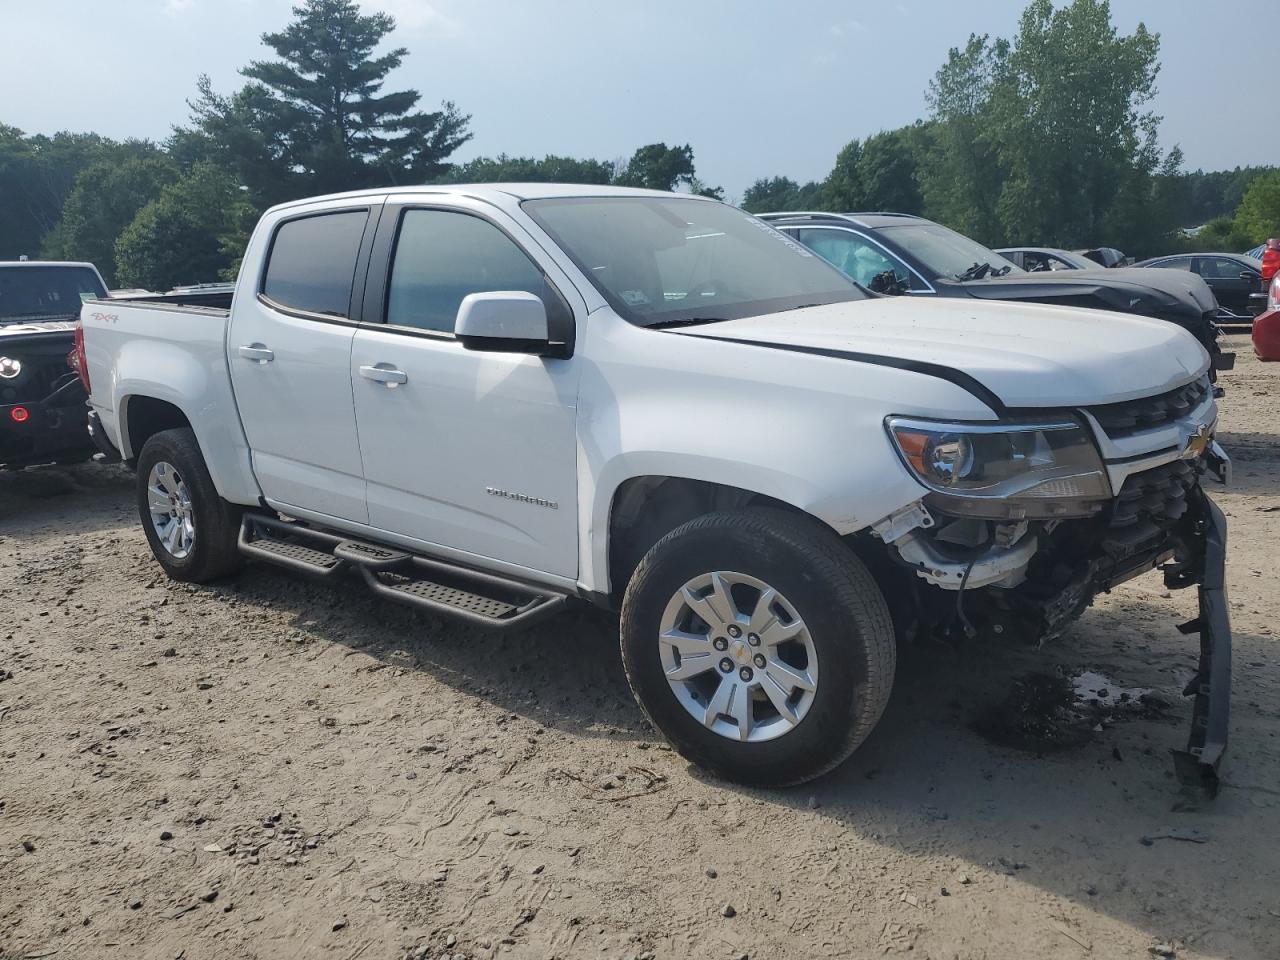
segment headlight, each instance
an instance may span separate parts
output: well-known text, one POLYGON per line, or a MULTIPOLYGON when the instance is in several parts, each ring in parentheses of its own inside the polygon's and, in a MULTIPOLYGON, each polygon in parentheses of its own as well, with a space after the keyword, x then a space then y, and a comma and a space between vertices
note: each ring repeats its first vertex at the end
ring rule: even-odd
POLYGON ((1112 494, 1103 463, 1086 429, 1077 422, 976 424, 944 423, 891 416, 886 422, 890 436, 907 466, 926 487, 949 498, 964 498, 969 504, 953 504, 961 513, 976 516, 1056 517, 1096 513, 1096 501, 1109 500, 1112 494), (994 508, 996 502, 1015 502, 1019 509, 994 508))

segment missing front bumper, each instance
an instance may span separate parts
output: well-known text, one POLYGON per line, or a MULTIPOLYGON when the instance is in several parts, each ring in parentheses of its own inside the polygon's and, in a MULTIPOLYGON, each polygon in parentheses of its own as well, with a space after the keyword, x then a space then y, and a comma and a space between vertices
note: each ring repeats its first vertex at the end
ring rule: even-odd
POLYGON ((1197 488, 1199 512, 1195 562, 1166 569, 1166 586, 1180 589, 1198 583, 1199 616, 1178 628, 1185 634, 1199 633, 1201 649, 1197 673, 1184 690, 1184 695, 1193 697, 1192 727, 1186 750, 1173 751, 1176 772, 1183 783, 1201 787, 1211 796, 1216 795, 1219 785, 1218 768, 1228 742, 1231 677, 1231 634, 1225 582, 1225 554, 1227 527, 1224 514, 1210 498, 1197 488))

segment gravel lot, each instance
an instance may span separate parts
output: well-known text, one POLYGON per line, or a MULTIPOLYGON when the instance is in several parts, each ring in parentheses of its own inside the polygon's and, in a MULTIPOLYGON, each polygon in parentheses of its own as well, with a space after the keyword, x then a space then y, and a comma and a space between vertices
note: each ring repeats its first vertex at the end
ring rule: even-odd
POLYGON ((1165 946, 1179 957, 1280 957, 1280 693, 1275 567, 1280 543, 1280 365, 1261 365, 1238 336, 1239 368, 1225 375, 1222 438, 1237 466, 1232 487, 1213 491, 1232 522, 1228 574, 1235 633, 1234 716, 1221 796, 1211 803, 1180 793, 1167 751, 1185 742, 1190 708, 1178 694, 1193 668, 1197 646, 1174 629, 1194 614, 1194 590, 1169 595, 1151 574, 1104 597, 1062 641, 1040 652, 985 640, 906 651, 889 711, 873 738, 838 772, 797 791, 753 791, 715 781, 690 768, 647 729, 624 684, 611 620, 585 609, 520 636, 494 637, 372 600, 363 589, 316 586, 278 570, 252 566, 236 581, 196 589, 163 580, 139 530, 126 472, 92 465, 0 475, 0 958, 27 958, 530 957, 784 958, 909 956, 944 959, 1148 957, 1165 946), (1089 672, 1076 686, 1104 692, 1101 706, 1078 701, 1078 722, 1051 715, 1044 730, 1021 721, 1058 695, 1054 679, 1089 672))

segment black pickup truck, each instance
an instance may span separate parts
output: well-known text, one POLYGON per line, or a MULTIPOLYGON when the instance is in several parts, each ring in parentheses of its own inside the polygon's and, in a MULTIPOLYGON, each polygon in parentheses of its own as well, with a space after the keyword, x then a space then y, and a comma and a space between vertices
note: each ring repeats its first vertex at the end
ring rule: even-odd
POLYGON ((73 362, 76 323, 83 301, 104 298, 108 291, 93 264, 64 262, 0 261, 0 469, 12 469, 37 463, 72 462, 88 459, 96 450, 86 429, 87 395, 73 362))

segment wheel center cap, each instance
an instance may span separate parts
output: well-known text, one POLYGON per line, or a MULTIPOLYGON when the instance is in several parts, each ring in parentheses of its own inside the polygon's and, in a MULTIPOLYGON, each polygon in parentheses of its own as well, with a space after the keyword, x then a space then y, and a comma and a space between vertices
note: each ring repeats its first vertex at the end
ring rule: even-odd
POLYGON ((740 639, 730 642, 728 650, 733 658, 740 663, 748 663, 752 657, 747 643, 740 639))

